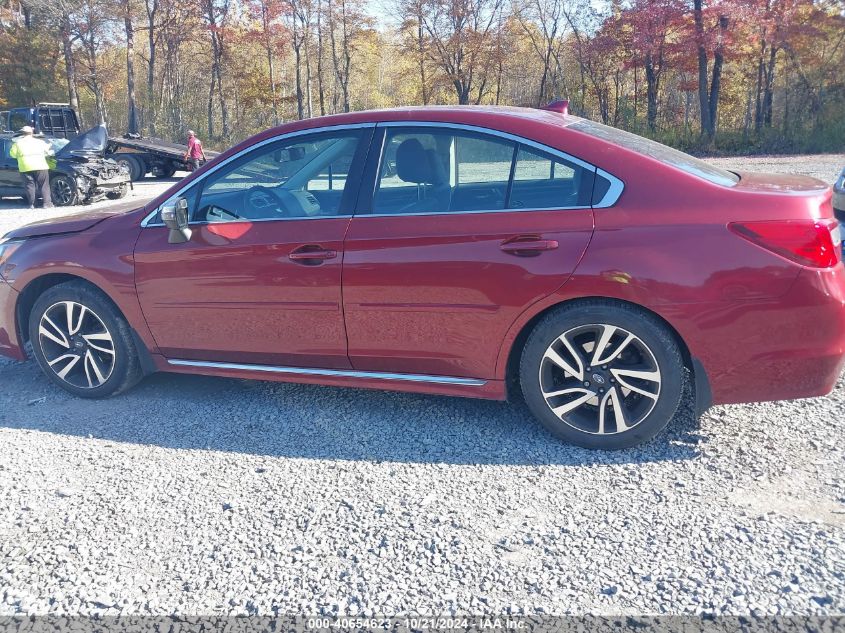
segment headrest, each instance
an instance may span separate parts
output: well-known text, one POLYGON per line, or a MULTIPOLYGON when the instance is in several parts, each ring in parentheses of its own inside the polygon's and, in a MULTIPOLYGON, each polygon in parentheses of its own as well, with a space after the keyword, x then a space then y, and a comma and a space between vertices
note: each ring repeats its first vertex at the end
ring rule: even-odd
POLYGON ((397 149, 396 156, 396 167, 399 178, 406 182, 421 184, 439 184, 443 181, 442 168, 438 170, 435 162, 437 160, 435 152, 427 152, 419 140, 415 138, 410 138, 402 142, 397 149))

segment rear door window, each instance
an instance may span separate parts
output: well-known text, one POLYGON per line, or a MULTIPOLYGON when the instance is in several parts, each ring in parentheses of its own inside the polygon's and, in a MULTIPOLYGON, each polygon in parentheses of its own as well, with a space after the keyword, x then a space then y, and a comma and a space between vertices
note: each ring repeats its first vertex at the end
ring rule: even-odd
POLYGON ((504 209, 508 183, 515 150, 515 143, 497 137, 459 130, 431 128, 415 129, 391 128, 387 131, 377 187, 373 203, 373 212, 377 214, 412 214, 464 212, 504 209))
POLYGON ((590 206, 595 168, 507 138, 456 128, 426 126, 421 128, 391 127, 387 129, 372 207, 372 213, 389 215, 482 212, 487 211, 560 209, 590 206))

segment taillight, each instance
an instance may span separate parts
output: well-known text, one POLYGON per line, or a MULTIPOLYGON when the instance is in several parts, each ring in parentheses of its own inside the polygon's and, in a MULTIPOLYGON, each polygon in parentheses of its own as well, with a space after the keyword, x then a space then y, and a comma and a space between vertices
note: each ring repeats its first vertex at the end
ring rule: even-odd
POLYGON ((840 226, 836 220, 826 219, 824 220, 794 220, 735 222, 728 225, 729 229, 736 234, 768 250, 800 264, 811 267, 823 268, 834 267, 842 258, 842 243, 840 226))

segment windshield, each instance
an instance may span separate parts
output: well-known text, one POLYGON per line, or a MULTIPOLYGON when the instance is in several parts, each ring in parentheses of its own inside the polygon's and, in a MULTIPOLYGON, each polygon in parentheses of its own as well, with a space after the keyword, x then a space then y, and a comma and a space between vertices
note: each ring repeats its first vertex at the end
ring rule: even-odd
POLYGON ((569 126, 571 129, 591 135, 647 156, 718 185, 727 186, 733 186, 740 180, 739 176, 726 170, 720 169, 690 155, 646 138, 608 126, 588 120, 581 120, 569 126))

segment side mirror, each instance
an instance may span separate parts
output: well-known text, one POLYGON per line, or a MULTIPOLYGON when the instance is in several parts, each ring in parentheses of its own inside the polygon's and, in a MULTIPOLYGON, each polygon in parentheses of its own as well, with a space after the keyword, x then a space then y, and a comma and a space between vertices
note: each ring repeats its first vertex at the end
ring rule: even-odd
POLYGON ((181 197, 174 200, 165 202, 161 208, 161 217, 163 222, 170 230, 168 238, 168 242, 172 244, 188 242, 191 238, 192 232, 188 225, 188 203, 186 199, 181 197))

